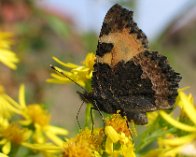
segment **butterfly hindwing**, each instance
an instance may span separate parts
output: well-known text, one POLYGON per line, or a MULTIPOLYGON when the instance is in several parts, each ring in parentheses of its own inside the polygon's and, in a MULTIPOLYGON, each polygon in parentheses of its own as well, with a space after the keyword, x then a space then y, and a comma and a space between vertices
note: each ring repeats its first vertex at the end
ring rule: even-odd
POLYGON ((99 104, 103 104, 100 106, 109 106, 113 105, 116 111, 117 110, 122 110, 127 112, 130 111, 134 112, 143 111, 145 112, 154 110, 156 109, 154 97, 155 93, 152 89, 152 84, 150 79, 149 78, 141 79, 143 72, 140 65, 136 65, 133 60, 131 60, 127 62, 122 61, 118 63, 115 67, 111 67, 104 63, 97 63, 94 70, 92 83, 93 89, 93 90, 97 95, 99 103, 99 104))

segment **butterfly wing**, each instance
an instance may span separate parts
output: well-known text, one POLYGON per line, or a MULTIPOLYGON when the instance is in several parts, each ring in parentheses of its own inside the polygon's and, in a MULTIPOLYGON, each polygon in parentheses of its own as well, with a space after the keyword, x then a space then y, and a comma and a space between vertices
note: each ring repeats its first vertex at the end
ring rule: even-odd
POLYGON ((101 63, 105 63, 111 66, 113 66, 117 64, 120 60, 128 61, 140 52, 144 51, 148 47, 147 44, 148 42, 146 37, 142 30, 138 28, 136 23, 133 20, 133 12, 121 7, 121 6, 117 4, 112 7, 111 8, 107 13, 104 20, 98 42, 96 54, 97 56, 97 62, 101 63))
POLYGON ((114 113, 118 110, 128 113, 139 112, 146 112, 158 109, 167 109, 172 108, 175 99, 177 95, 178 84, 181 78, 168 64, 166 57, 160 55, 156 52, 149 52, 147 49, 147 40, 145 34, 138 28, 136 23, 133 20, 133 12, 126 9, 116 4, 108 12, 105 17, 99 38, 96 54, 96 62, 94 66, 94 71, 92 81, 93 94, 99 108, 108 113, 114 113))
POLYGON ((117 64, 116 65, 116 66, 111 68, 110 66, 106 64, 98 63, 96 68, 94 69, 96 70, 93 75, 93 90, 95 94, 96 92, 96 97, 98 97, 99 107, 102 108, 106 108, 107 111, 109 107, 112 107, 115 111, 119 110, 123 110, 127 113, 128 111, 135 112, 143 111, 143 112, 155 110, 157 109, 154 103, 155 102, 154 97, 155 93, 152 89, 152 84, 150 79, 146 78, 142 79, 142 76, 143 72, 140 65, 136 65, 133 60, 131 60, 127 62, 122 61, 117 64))

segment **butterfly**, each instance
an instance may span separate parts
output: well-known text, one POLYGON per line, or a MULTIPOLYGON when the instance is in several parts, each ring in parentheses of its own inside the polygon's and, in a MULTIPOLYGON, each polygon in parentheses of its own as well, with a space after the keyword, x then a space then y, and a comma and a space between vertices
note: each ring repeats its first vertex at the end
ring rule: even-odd
POLYGON ((127 117, 128 121, 133 120, 137 124, 141 125, 149 123, 145 113, 163 109, 161 110, 172 109, 177 95, 177 91, 181 78, 180 74, 175 72, 169 65, 166 57, 161 55, 155 51, 150 51, 148 48, 148 42, 146 36, 133 20, 133 12, 126 9, 117 4, 116 4, 110 8, 105 17, 99 37, 96 53, 96 57, 92 80, 92 92, 78 92, 83 101, 92 103, 95 109, 111 114, 115 113, 119 110, 121 115, 127 117))

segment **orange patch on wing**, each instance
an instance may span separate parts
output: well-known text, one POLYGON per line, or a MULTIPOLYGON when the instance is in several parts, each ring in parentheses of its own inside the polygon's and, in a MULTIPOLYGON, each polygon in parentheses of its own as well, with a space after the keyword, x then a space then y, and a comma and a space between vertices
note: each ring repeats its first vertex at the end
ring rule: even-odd
POLYGON ((145 50, 140 40, 137 39, 137 35, 133 33, 129 34, 130 30, 125 28, 121 31, 117 32, 112 32, 108 35, 102 35, 104 36, 100 37, 99 42, 104 43, 113 43, 114 45, 114 46, 111 52, 107 53, 102 57, 97 56, 97 58, 98 62, 105 63, 106 63, 112 66, 116 65, 118 62, 123 60, 126 62, 130 60, 134 56, 141 52, 145 50))
POLYGON ((99 57, 99 56, 96 57, 97 61, 97 62, 102 63, 107 63, 109 65, 113 64, 112 63, 112 53, 106 53, 103 57, 99 57))

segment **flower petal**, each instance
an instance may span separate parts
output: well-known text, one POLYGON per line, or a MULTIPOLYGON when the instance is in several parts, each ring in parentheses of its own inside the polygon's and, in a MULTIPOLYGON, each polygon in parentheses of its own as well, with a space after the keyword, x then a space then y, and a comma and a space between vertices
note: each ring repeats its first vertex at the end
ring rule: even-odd
POLYGON ((47 137, 57 145, 63 148, 64 141, 61 139, 56 135, 50 131, 46 131, 45 133, 47 137))
POLYGON ((196 115, 195 117, 196 113, 196 110, 193 104, 191 104, 190 99, 189 97, 184 94, 186 93, 180 92, 179 91, 179 95, 181 99, 181 104, 183 107, 183 108, 187 115, 194 124, 196 124, 196 115))
POLYGON ((106 137, 105 149, 106 153, 111 154, 113 153, 113 141, 108 137, 107 139, 106 137))
POLYGON ((78 65, 71 63, 65 63, 57 58, 56 57, 52 57, 53 59, 54 60, 61 65, 68 68, 77 68, 78 66, 78 65))
POLYGON ((161 139, 160 138, 159 143, 166 145, 176 146, 181 145, 188 143, 192 141, 194 141, 195 137, 196 139, 196 134, 192 133, 194 134, 187 135, 182 137, 178 137, 169 139, 161 139))
POLYGON ((53 133, 61 135, 67 135, 68 133, 68 131, 64 129, 59 127, 53 126, 49 125, 51 126, 48 126, 48 127, 53 133))
POLYGON ((22 84, 19 89, 19 103, 22 108, 26 108, 25 95, 25 88, 24 84, 22 84))
POLYGON ((172 118, 170 115, 163 111, 159 111, 160 115, 169 123, 179 129, 190 132, 195 132, 196 130, 196 128, 182 123, 172 118))
POLYGON ((9 154, 9 153, 11 149, 11 144, 12 143, 8 142, 7 143, 6 142, 2 148, 2 152, 5 154, 9 154))
POLYGON ((0 153, 0 157, 10 157, 5 154, 1 153, 0 153))
POLYGON ((117 143, 115 142, 119 141, 120 138, 118 133, 116 131, 112 126, 106 126, 105 129, 105 134, 111 139, 113 143, 117 143))

